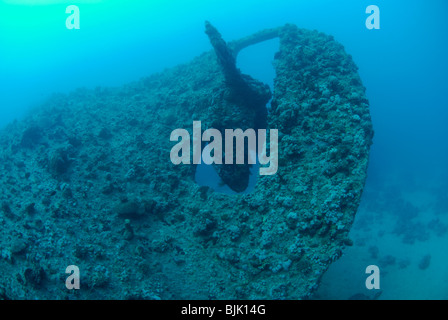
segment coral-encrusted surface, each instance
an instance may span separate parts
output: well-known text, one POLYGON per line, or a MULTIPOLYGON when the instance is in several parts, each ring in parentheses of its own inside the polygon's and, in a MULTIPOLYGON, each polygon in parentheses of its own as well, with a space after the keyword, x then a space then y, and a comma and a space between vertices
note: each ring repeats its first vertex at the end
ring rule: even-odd
POLYGON ((365 92, 352 59, 331 36, 287 25, 279 30, 280 50, 275 57, 276 78, 272 104, 267 117, 268 128, 279 129, 279 168, 276 175, 259 177, 254 192, 242 195, 219 194, 194 182, 194 165, 173 165, 170 160, 170 132, 178 127, 192 131, 192 120, 202 120, 202 128, 254 128, 254 111, 238 105, 229 92, 213 51, 207 52, 190 62, 120 88, 80 89, 68 95, 56 95, 25 119, 11 124, 0 135, 0 224, 2 231, 0 238, 0 297, 10 299, 297 299, 310 297, 322 275, 350 241, 347 237, 359 203, 364 184, 373 132, 365 92), (81 289, 69 291, 65 287, 65 268, 70 265, 78 265, 81 275, 81 289))

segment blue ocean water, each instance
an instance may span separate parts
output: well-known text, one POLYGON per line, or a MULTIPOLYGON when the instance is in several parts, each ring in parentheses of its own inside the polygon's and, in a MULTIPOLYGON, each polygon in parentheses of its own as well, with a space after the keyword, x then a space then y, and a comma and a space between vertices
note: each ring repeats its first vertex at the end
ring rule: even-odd
MULTIPOLYGON (((362 267, 368 264, 379 264, 388 273, 381 298, 425 298, 448 299, 448 290, 442 285, 448 276, 445 266, 448 261, 443 249, 448 243, 448 233, 435 232, 431 222, 438 219, 438 224, 448 224, 448 104, 446 96, 448 89, 448 35, 447 2, 443 0, 425 1, 323 1, 281 0, 277 1, 228 0, 224 1, 80 1, 81 26, 80 30, 67 30, 65 7, 71 2, 59 1, 4 1, 0 3, 0 127, 21 118, 55 92, 69 92, 79 87, 118 86, 187 61, 212 48, 204 32, 204 21, 208 20, 218 27, 224 39, 231 40, 243 37, 262 29, 293 23, 302 28, 315 29, 333 35, 353 57, 367 91, 375 134, 364 197, 353 230, 354 245, 326 276, 319 294, 323 298, 338 298, 337 293, 347 271, 360 281, 346 294, 346 298, 364 289, 360 282, 365 276, 362 267), (409 204, 419 212, 413 221, 420 221, 430 235, 424 239, 413 239, 413 230, 396 231, 397 222, 409 204), (381 29, 369 31, 365 26, 366 6, 376 4, 381 9, 381 29), (431 265, 423 270, 418 267, 421 258, 427 254, 432 256, 431 265), (376 249, 380 254, 371 255, 376 249)), ((272 86, 275 75, 270 63, 279 43, 273 40, 244 50, 237 61, 241 70, 272 86)))

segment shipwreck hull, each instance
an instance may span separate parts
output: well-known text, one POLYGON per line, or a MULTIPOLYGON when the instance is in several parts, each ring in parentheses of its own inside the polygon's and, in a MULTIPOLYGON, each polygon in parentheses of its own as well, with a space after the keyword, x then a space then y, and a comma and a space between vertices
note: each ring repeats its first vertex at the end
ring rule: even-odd
MULTIPOLYGON (((119 88, 80 89, 68 95, 55 95, 26 118, 11 124, 1 134, 0 215, 2 219, 0 293, 3 298, 52 299, 307 299, 318 286, 322 275, 350 242, 348 236, 363 190, 373 132, 365 91, 353 60, 331 36, 287 25, 228 45, 229 53, 234 56, 245 46, 274 37, 280 37, 280 48, 274 60, 276 75, 270 110, 264 114, 259 106, 269 101, 270 93, 263 84, 241 75, 250 88, 259 88, 251 100, 234 89, 216 50, 207 52, 187 63, 119 88), (279 166, 276 175, 259 176, 254 190, 249 194, 226 195, 195 184, 195 165, 173 165, 170 160, 170 134, 176 127, 191 131, 192 121, 202 121, 202 128, 251 128, 262 127, 279 130, 279 166), (70 264, 80 267, 81 290, 65 289, 66 269, 70 264)), ((229 174, 226 182, 238 190, 244 189, 246 169, 240 167, 229 174)))

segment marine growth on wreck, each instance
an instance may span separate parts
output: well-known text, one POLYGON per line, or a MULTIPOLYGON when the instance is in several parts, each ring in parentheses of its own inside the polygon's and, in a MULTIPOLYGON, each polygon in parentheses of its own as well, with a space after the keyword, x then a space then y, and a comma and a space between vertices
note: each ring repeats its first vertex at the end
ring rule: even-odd
POLYGON ((351 241, 348 237, 364 186, 373 131, 365 91, 352 58, 332 36, 291 25, 265 30, 242 39, 226 43, 216 28, 207 22, 205 29, 212 49, 189 62, 118 88, 79 89, 69 94, 57 94, 23 120, 12 123, 0 134, 1 183, 0 204, 2 231, 0 269, 0 297, 10 299, 306 299, 312 295, 325 271, 351 241), (192 136, 192 121, 201 121, 202 129, 278 129, 278 171, 271 175, 260 175, 252 193, 240 193, 248 187, 250 164, 213 165, 224 183, 238 194, 217 193, 194 182, 196 165, 175 165, 170 160, 170 133, 177 128, 186 128, 192 136), (276 73, 273 92, 264 84, 240 72, 235 63, 237 55, 243 48, 276 37, 280 38, 280 47, 273 60, 276 73), (64 272, 69 265, 77 265, 81 271, 81 286, 90 290, 62 290, 66 276, 64 272))

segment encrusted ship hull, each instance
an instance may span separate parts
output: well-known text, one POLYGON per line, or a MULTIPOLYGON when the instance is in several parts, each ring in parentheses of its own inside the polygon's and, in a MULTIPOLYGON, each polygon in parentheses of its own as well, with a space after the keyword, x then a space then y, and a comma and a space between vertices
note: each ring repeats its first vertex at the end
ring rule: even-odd
MULTIPOLYGON (((0 135, 1 174, 0 215, 2 231, 0 269, 0 296, 9 299, 302 299, 311 297, 325 271, 349 243, 348 234, 356 213, 364 186, 373 131, 365 91, 353 60, 331 36, 290 25, 266 31, 227 45, 213 27, 207 24, 208 33, 215 50, 203 54, 192 61, 119 88, 80 89, 68 95, 55 95, 23 120, 10 124, 0 135), (273 175, 259 176, 254 190, 248 194, 223 194, 195 184, 195 165, 174 165, 170 160, 170 133, 177 128, 190 129, 194 120, 201 120, 203 128, 273 128, 279 130, 278 171, 273 175), (272 96, 267 86, 239 72, 232 60, 243 47, 278 36, 281 46, 275 57, 276 76, 270 109, 263 108, 272 96), (65 289, 66 269, 71 264, 80 268, 81 290, 65 289)), ((223 181, 238 192, 247 186, 248 166, 215 166, 223 181)))

